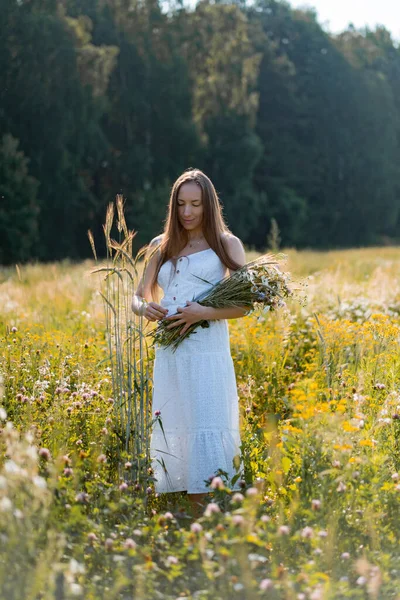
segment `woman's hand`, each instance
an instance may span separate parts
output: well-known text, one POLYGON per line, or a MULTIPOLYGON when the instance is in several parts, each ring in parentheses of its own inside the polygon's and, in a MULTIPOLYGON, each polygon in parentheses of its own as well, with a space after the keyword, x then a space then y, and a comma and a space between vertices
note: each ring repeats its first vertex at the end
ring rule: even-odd
POLYGON ((152 321, 157 321, 163 319, 168 313, 168 309, 166 309, 160 305, 154 302, 151 302, 146 305, 146 308, 143 315, 147 320, 152 321))
POLYGON ((165 317, 164 321, 174 321, 165 328, 170 330, 171 328, 183 325, 180 335, 183 335, 191 325, 206 318, 205 316, 207 309, 206 307, 201 305, 197 302, 186 301, 186 306, 182 308, 183 307, 178 307, 177 310, 178 314, 165 317))

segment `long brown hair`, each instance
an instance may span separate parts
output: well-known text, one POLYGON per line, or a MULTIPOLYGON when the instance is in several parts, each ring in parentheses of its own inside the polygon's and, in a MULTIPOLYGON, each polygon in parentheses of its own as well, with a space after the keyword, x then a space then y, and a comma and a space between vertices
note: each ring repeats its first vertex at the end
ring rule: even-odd
POLYGON ((202 224, 203 234, 207 242, 227 268, 231 270, 237 270, 241 266, 230 258, 222 242, 222 234, 231 233, 224 220, 222 210, 216 190, 210 179, 200 169, 189 169, 179 176, 172 187, 164 230, 159 244, 152 250, 151 255, 155 252, 159 253, 154 277, 151 283, 151 291, 154 299, 157 286, 157 279, 160 268, 167 261, 171 259, 175 266, 177 255, 187 245, 189 238, 187 231, 180 222, 178 216, 178 206, 177 202, 179 191, 182 185, 189 182, 194 182, 200 187, 202 194, 203 211, 202 224))

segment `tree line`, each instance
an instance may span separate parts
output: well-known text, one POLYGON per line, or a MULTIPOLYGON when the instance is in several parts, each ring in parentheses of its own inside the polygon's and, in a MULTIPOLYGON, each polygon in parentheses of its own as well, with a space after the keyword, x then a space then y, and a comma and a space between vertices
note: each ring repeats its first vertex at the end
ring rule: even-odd
POLYGON ((277 222, 283 246, 326 248, 399 242, 400 201, 400 49, 386 29, 347 30, 334 37, 323 30, 313 10, 294 10, 287 2, 273 0, 237 1, 200 0, 196 6, 153 0, 0 0, 0 74, 0 264, 31 260, 79 259, 91 254, 86 232, 90 227, 99 238, 107 204, 119 193, 126 199, 125 212, 130 227, 138 231, 135 241, 137 248, 161 231, 171 185, 183 170, 196 166, 207 172, 217 188, 230 229, 251 247, 265 249, 272 222, 277 222))

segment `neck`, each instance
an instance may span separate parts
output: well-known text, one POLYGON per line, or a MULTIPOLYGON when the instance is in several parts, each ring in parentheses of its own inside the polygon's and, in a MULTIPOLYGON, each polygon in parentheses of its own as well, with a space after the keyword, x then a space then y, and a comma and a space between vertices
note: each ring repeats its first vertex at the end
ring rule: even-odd
POLYGON ((203 234, 202 230, 195 230, 188 232, 188 241, 196 241, 203 238, 204 237, 203 234))

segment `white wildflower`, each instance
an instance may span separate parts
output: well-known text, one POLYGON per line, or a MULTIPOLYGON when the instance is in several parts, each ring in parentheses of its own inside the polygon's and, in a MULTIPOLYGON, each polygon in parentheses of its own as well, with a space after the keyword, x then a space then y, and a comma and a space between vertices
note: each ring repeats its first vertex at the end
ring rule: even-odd
POLYGON ((80 563, 75 559, 71 558, 69 564, 69 572, 75 575, 78 574, 84 574, 85 572, 85 566, 81 563, 80 563))
POLYGON ((0 501, 0 511, 2 512, 6 512, 11 510, 12 508, 12 504, 11 500, 7 497, 5 495, 0 501))
POLYGON ((43 477, 39 476, 34 476, 32 479, 33 482, 38 488, 45 489, 47 488, 47 483, 45 479, 43 477))
POLYGON ((4 465, 4 469, 7 473, 14 474, 18 474, 21 472, 21 468, 12 460, 7 460, 4 465))
POLYGON ((79 584, 75 582, 71 582, 69 588, 70 586, 70 591, 73 596, 79 596, 83 594, 83 587, 79 584))

